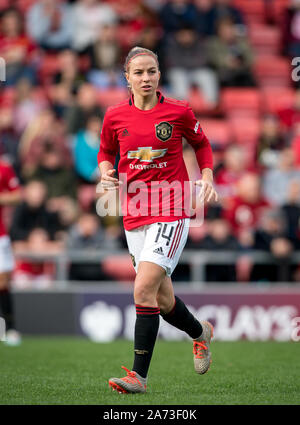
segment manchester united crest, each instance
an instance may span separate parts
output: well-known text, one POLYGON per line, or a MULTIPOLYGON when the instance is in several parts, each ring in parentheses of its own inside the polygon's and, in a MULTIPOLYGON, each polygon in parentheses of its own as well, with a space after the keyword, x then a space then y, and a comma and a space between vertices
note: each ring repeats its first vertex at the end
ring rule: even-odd
POLYGON ((172 136, 173 127, 170 123, 166 122, 160 122, 160 123, 155 125, 156 131, 156 137, 160 140, 164 142, 170 139, 172 136))

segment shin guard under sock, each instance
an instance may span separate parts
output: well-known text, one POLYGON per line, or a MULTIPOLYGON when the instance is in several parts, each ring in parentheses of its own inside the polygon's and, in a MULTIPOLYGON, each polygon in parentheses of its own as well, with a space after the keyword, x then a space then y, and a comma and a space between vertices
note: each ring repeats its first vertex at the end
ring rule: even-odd
POLYGON ((144 378, 146 378, 152 356, 153 351, 159 327, 159 317, 160 311, 159 307, 148 307, 136 305, 136 318, 134 340, 134 364, 132 370, 136 372, 144 378))

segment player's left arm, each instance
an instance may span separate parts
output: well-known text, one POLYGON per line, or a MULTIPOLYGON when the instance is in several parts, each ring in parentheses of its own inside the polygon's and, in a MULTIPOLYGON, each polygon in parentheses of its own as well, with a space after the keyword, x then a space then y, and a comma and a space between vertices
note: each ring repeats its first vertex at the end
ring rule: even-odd
POLYGON ((192 147, 194 149, 198 165, 202 175, 202 179, 194 182, 195 185, 199 185, 202 189, 201 194, 204 202, 218 201, 218 195, 213 183, 213 158, 212 149, 210 144, 192 110, 189 106, 185 111, 184 124, 184 135, 188 142, 192 147))

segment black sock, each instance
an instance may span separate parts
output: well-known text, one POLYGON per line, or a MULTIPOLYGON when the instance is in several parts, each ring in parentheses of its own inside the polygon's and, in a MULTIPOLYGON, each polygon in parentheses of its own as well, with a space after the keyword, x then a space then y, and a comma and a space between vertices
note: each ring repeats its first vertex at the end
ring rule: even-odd
POLYGON ((186 332, 191 338, 195 339, 199 337, 202 333, 203 329, 200 323, 190 312, 182 300, 175 295, 175 304, 173 308, 170 312, 166 314, 162 314, 163 319, 175 327, 181 330, 186 332))
POLYGON ((11 295, 8 289, 3 289, 1 290, 0 291, 0 309, 2 313, 2 317, 3 317, 6 323, 6 330, 8 330, 12 328, 14 328, 13 313, 13 309, 11 295))
POLYGON ((159 317, 160 311, 159 307, 147 307, 136 305, 136 313, 137 313, 135 326, 134 345, 134 349, 135 353, 134 358, 134 364, 132 370, 136 372, 144 378, 146 378, 150 363, 159 327, 159 317))

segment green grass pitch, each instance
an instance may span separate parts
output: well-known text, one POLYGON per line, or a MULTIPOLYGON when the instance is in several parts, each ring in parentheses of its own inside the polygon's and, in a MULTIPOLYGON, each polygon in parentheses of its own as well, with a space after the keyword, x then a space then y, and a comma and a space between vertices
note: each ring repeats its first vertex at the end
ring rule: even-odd
POLYGON ((124 377, 121 365, 131 368, 133 355, 132 342, 122 340, 105 344, 94 343, 82 338, 47 337, 49 338, 25 338, 20 347, 7 347, 0 343, 0 404, 93 404, 97 405, 136 404, 180 405, 191 404, 300 404, 300 343, 252 342, 245 341, 233 342, 213 342, 211 346, 213 362, 209 372, 202 376, 196 374, 193 369, 192 350, 191 342, 175 342, 157 341, 150 369, 147 393, 135 395, 121 394, 112 391, 108 386, 108 379, 113 376, 124 377))

